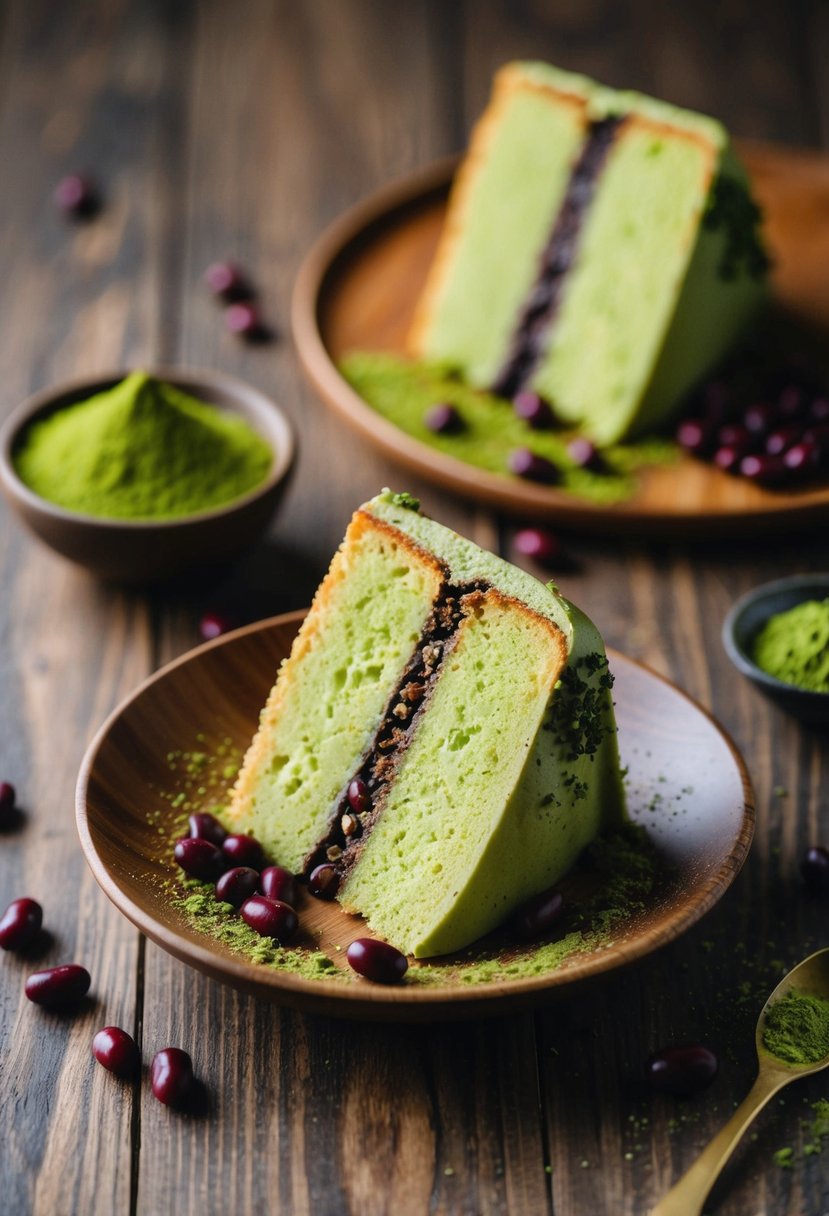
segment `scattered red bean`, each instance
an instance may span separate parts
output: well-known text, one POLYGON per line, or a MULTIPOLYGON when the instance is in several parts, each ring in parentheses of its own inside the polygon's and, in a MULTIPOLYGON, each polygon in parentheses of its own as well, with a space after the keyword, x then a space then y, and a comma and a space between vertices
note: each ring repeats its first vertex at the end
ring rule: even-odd
POLYGON ((178 1048, 168 1048, 160 1051, 154 1056, 151 1067, 151 1085, 154 1096, 163 1104, 175 1107, 185 1104, 193 1091, 194 1081, 192 1061, 188 1053, 178 1048))
POLYGON ((312 870, 308 880, 308 886, 311 893, 318 898, 325 900, 333 900, 337 894, 340 880, 338 871, 332 864, 324 863, 312 870))
POLYGON ((554 484, 560 480, 560 471, 554 464, 545 458, 536 454, 527 448, 520 448, 512 451, 508 459, 508 467, 512 473, 525 479, 550 484, 554 484))
POLYGON ((524 904, 513 914, 510 923, 513 934, 522 941, 531 941, 543 936, 552 926, 561 914, 564 902, 561 893, 554 889, 549 889, 535 896, 524 904))
POLYGON ((646 1061, 646 1076, 653 1089, 681 1097, 689 1097, 703 1091, 713 1082, 718 1070, 717 1056, 707 1047, 701 1044, 671 1045, 654 1053, 646 1061))
POLYGON ((347 800, 352 810, 356 814, 365 813, 371 809, 371 800, 367 785, 364 781, 359 778, 355 778, 350 782, 347 792, 347 800))
POLYGON ((351 967, 365 978, 377 983, 389 984, 401 981, 405 975, 408 968, 408 962, 405 955, 388 943, 370 938, 361 938, 352 942, 347 949, 346 956, 351 967))
POLYGON ((57 207, 66 215, 72 218, 90 218, 99 211, 101 203, 100 193, 93 180, 84 174, 74 173, 61 178, 55 189, 54 197, 57 207))
POLYGON ((815 892, 829 892, 829 851, 821 846, 813 846, 808 848, 800 863, 800 872, 807 886, 815 892))
POLYGON ((134 1039, 125 1031, 115 1026, 109 1026, 98 1031, 92 1040, 92 1052, 96 1060, 109 1071, 122 1078, 130 1078, 136 1074, 140 1065, 140 1054, 134 1039))
POLYGON ((225 322, 229 331, 243 338, 254 340, 262 338, 266 331, 260 312, 256 304, 250 301, 240 301, 229 305, 225 312, 225 322))
POLYGON ((229 616, 214 612, 206 612, 202 617, 199 623, 199 633, 202 639, 206 641, 212 640, 228 632, 236 627, 234 622, 229 616))
POLYGON ((261 871, 259 878, 259 891, 267 898, 285 903, 295 907, 298 899, 298 889, 295 877, 292 873, 283 867, 277 866, 270 866, 261 871))
POLYGON ((205 839, 220 849, 228 834, 221 822, 212 814, 208 812, 198 812, 190 815, 188 821, 191 838, 205 839))
POLYGON ((9 905, 0 921, 0 948, 10 951, 24 950, 35 940, 42 926, 43 915, 41 906, 34 900, 27 898, 19 898, 9 905))
POLYGON ((695 455, 706 455, 710 452, 715 432, 714 426, 709 419, 686 419, 679 424, 677 431, 677 442, 686 450, 695 455))
POLYGON ((233 834, 227 836, 223 843, 222 850, 226 857, 236 865, 249 867, 260 872, 265 867, 266 863, 261 844, 253 837, 245 834, 233 834))
POLYGON ((39 1005, 50 1008, 59 1008, 76 1004, 89 990, 91 979, 89 972, 78 964, 65 964, 30 974, 26 982, 25 991, 27 998, 39 1005))
POLYGON ((556 535, 549 530, 536 528, 528 528, 517 531, 514 538, 515 550, 523 556, 528 557, 545 566, 555 564, 561 555, 561 545, 556 535))
POLYGON ((534 429, 551 429, 555 423, 555 417, 549 404, 539 395, 531 391, 522 391, 517 394, 513 400, 513 407, 515 414, 534 429))
POLYGON ((260 877, 258 872, 252 868, 240 866, 230 869, 219 878, 215 887, 215 895, 218 900, 232 905, 238 909, 256 892, 260 877))
POLYGON ((226 868, 227 860, 222 850, 208 840, 200 838, 186 838, 177 842, 174 851, 175 862, 188 874, 203 881, 216 881, 226 868))
POLYGON ((463 429, 463 420, 455 406, 450 403, 437 403, 429 408, 424 417, 424 425, 435 434, 456 433, 463 429))
POLYGON ((567 444, 567 454, 576 466, 596 472, 601 471, 605 468, 604 460, 598 448, 588 439, 584 437, 576 437, 567 444))
POLYGON ((0 783, 0 822, 6 817, 11 815, 15 808, 16 802, 16 794, 15 787, 10 783, 4 781, 0 783))
POLYGON ((287 903, 267 898, 263 895, 253 895, 241 906, 241 915, 243 920, 260 935, 273 938, 282 944, 292 940, 298 930, 298 920, 295 910, 287 903))
POLYGON ((765 485, 776 485, 787 479, 789 471, 783 457, 758 454, 751 454, 743 457, 739 464, 739 470, 742 476, 752 481, 765 485))
POLYGON ((204 283, 212 293, 229 303, 252 298, 254 294, 252 287, 243 270, 236 264, 231 261, 221 261, 210 265, 204 273, 204 283))

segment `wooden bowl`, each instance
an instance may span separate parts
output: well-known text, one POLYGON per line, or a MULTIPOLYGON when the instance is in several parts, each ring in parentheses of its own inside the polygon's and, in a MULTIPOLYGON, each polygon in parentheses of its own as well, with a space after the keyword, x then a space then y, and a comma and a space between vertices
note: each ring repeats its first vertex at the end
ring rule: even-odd
POLYGON ((111 519, 72 512, 40 497, 25 485, 14 468, 14 452, 29 424, 114 386, 129 373, 122 371, 71 382, 36 393, 21 404, 0 430, 0 488, 22 521, 38 538, 62 556, 83 566, 99 577, 120 582, 140 583, 160 579, 187 569, 216 565, 237 554, 264 531, 281 499, 294 461, 295 443, 290 422, 275 403, 257 389, 220 372, 163 368, 146 369, 152 374, 197 398, 243 417, 272 448, 275 459, 264 483, 227 505, 199 513, 162 520, 111 519))
POLYGON ((761 628, 773 616, 787 611, 808 600, 823 600, 829 598, 829 574, 804 574, 773 581, 755 588, 736 602, 723 624, 723 643, 728 655, 735 667, 784 710, 803 721, 818 726, 829 726, 829 693, 801 688, 784 682, 760 668, 752 657, 754 641, 761 628))
MULTIPOLYGON (((241 629, 191 651, 149 678, 103 725, 84 758, 77 786, 76 815, 83 852, 98 882, 119 910, 166 951, 216 979, 275 1002, 327 1015, 402 1021, 448 1019, 504 1013, 552 999, 643 956, 674 939, 713 906, 734 879, 749 849, 754 821, 750 780, 735 746, 709 715, 678 689, 643 666, 611 651, 622 762, 628 766, 627 789, 630 816, 643 826, 666 865, 665 879, 641 911, 614 926, 613 940, 594 945, 535 976, 509 973, 515 950, 502 932, 481 940, 473 951, 494 962, 495 976, 488 982, 471 984, 462 978, 463 955, 412 964, 404 984, 389 986, 368 983, 349 970, 344 957, 349 942, 368 933, 363 920, 305 894, 299 908, 303 945, 325 952, 335 967, 311 979, 276 966, 257 964, 199 929, 174 900, 179 873, 171 856, 179 817, 177 784, 190 780, 211 790, 208 806, 223 799, 228 779, 210 785, 226 761, 220 758, 195 779, 171 772, 169 756, 194 750, 208 755, 229 743, 242 751, 247 747, 279 664, 288 653, 304 613, 293 613, 241 629)), ((572 876, 561 884, 566 900, 577 907, 579 878, 572 876)))

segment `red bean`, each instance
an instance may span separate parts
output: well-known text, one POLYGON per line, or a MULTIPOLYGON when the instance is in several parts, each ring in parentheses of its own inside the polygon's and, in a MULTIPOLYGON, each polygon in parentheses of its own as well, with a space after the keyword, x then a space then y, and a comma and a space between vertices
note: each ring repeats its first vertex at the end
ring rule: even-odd
POLYGON ((347 792, 347 800, 352 810, 356 814, 365 813, 371 809, 371 798, 366 783, 359 778, 355 778, 350 782, 347 792))
POLYGON ((91 979, 89 972, 78 964, 66 964, 33 973, 28 977, 25 987, 26 996, 36 1004, 50 1008, 59 1008, 76 1004, 89 990, 91 979))
POLYGON ((789 425, 784 427, 780 427, 770 433, 765 441, 765 450, 767 454, 774 456, 781 455, 790 447, 799 440, 802 434, 802 428, 795 426, 789 425))
POLYGON ((544 935, 560 916, 563 908, 563 898, 560 892, 554 889, 549 889, 533 897, 518 909, 513 915, 510 922, 513 934, 522 941, 534 940, 544 935))
POLYGON ((255 303, 248 301, 243 301, 230 304, 225 311, 225 320, 228 330, 238 336, 248 339, 258 339, 265 335, 265 327, 258 308, 255 303))
POLYGON ((207 840, 218 848, 221 847, 228 834, 225 828, 215 816, 208 812, 198 812, 189 816, 188 820, 190 837, 207 840))
POLYGON ((602 471, 605 467, 603 459, 599 450, 588 438, 578 437, 569 442, 567 446, 567 454, 576 466, 593 471, 602 471))
POLYGON ((435 434, 456 433, 463 429, 463 420, 455 406, 450 403, 437 403, 428 409, 424 417, 424 425, 435 434))
POLYGON ((73 173, 62 178, 55 188, 54 197, 57 207, 67 216, 78 219, 91 217, 99 210, 101 202, 100 193, 95 183, 88 176, 78 173, 73 173))
POLYGON ((312 870, 308 880, 308 886, 311 893, 318 898, 325 900, 334 900, 338 890, 340 880, 339 873, 333 864, 323 863, 312 870))
POLYGON ((226 857, 236 865, 249 867, 260 872, 266 863, 262 847, 254 837, 244 834, 233 834, 226 837, 221 847, 226 857))
POLYGON ((41 906, 34 900, 27 898, 19 898, 9 905, 0 921, 0 948, 10 951, 24 950, 34 942, 42 926, 43 915, 41 906))
POLYGON ((273 938, 282 944, 292 940, 298 930, 298 920, 295 910, 287 903, 270 899, 263 895, 253 895, 241 906, 241 915, 243 920, 260 935, 273 938))
POLYGON ((669 1046, 653 1053, 646 1062, 646 1076, 652 1088, 675 1096, 688 1097, 703 1091, 713 1082, 718 1070, 718 1060, 713 1051, 701 1044, 683 1044, 669 1046))
POLYGON ((707 455, 710 451, 715 431, 713 424, 707 419, 686 419, 680 423, 677 429, 677 442, 687 451, 695 455, 707 455))
POLYGON ((508 467, 512 473, 525 479, 550 484, 554 484, 560 480, 560 472, 554 464, 542 456, 537 455, 527 448, 520 448, 512 451, 508 459, 508 467))
POLYGON ((547 401, 532 391, 521 391, 513 398, 513 408, 516 415, 534 429, 551 429, 555 423, 555 418, 552 410, 547 401))
POLYGON ((0 822, 5 817, 14 811, 16 802, 16 794, 15 787, 10 783, 4 781, 0 783, 0 822))
POLYGON ((189 1099, 194 1087, 194 1078, 192 1062, 188 1053, 178 1048, 167 1048, 156 1053, 151 1066, 151 1085, 154 1096, 163 1104, 175 1107, 183 1105, 189 1099))
POLYGON ((174 851, 175 862, 188 874, 203 881, 216 881, 226 868, 227 862, 222 850, 208 840, 200 838, 186 838, 177 842, 174 851))
POLYGON ((96 1060, 106 1069, 123 1078, 129 1078, 136 1074, 140 1065, 140 1054, 134 1039, 125 1031, 115 1026, 109 1026, 98 1031, 92 1040, 92 1052, 96 1060))
POLYGON ((298 889, 295 877, 292 873, 283 867, 277 866, 270 866, 262 870, 258 883, 259 891, 267 898, 295 906, 298 899, 298 889))
POLYGON ((829 892, 829 851, 821 846, 811 846, 805 853, 800 863, 800 872, 807 886, 815 892, 829 892))
POLYGON ((199 623, 199 634, 203 640, 210 641, 230 631, 237 626, 235 622, 229 615, 210 611, 203 614, 199 623))
POLYGON ((757 454, 751 454, 743 457, 739 464, 739 472, 746 478, 764 485, 775 485, 787 479, 789 472, 782 457, 757 454))
POLYGON ((531 558, 545 566, 555 564, 561 555, 561 545, 556 535, 547 529, 527 528, 518 531, 515 535, 514 542, 516 551, 523 556, 531 558))
POLYGON ((218 900, 228 903, 238 909, 255 893, 259 882, 259 873, 254 869, 247 867, 234 867, 222 875, 218 880, 215 887, 215 895, 218 900))
POLYGON ((405 955, 388 943, 370 938, 361 938, 352 942, 347 949, 346 956, 351 967, 365 978, 377 983, 389 984, 401 981, 405 975, 408 968, 408 962, 405 955))
POLYGON ((221 261, 210 265, 204 273, 204 283, 210 291, 228 303, 251 298, 254 294, 248 278, 240 267, 231 261, 221 261))

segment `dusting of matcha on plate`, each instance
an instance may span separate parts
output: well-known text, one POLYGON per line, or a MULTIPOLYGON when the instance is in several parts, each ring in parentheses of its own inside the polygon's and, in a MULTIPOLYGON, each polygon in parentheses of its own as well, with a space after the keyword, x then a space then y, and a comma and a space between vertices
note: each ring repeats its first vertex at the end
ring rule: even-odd
POLYGON ((508 401, 469 387, 443 364, 408 361, 389 353, 353 352, 340 361, 340 371, 371 408, 412 437, 462 461, 509 478, 508 459, 512 450, 525 447, 552 462, 561 472, 560 488, 583 498, 606 504, 627 500, 637 491, 637 472, 648 465, 674 464, 680 455, 677 445, 670 440, 657 438, 602 449, 603 468, 599 471, 578 467, 566 452, 574 432, 533 429, 515 414, 508 401), (425 422, 427 411, 438 402, 453 405, 461 425, 443 433, 434 433, 425 422))
POLYGON ((785 683, 813 691, 829 692, 829 598, 822 600, 808 600, 784 612, 773 615, 760 630, 753 643, 752 656, 757 665, 768 674, 785 683))

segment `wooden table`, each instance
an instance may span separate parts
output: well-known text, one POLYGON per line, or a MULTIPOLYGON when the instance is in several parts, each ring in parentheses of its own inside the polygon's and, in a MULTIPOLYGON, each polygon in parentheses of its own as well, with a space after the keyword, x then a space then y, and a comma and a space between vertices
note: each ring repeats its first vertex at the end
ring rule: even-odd
MULTIPOLYGON (((211 583, 142 594, 99 585, 34 543, 3 515, 0 556, 0 776, 18 786, 24 822, 0 839, 0 904, 25 893, 42 901, 53 941, 40 964, 78 959, 93 972, 95 1004, 74 1019, 45 1015, 22 997, 28 964, 9 954, 0 959, 0 1212, 98 1214, 408 1213, 643 1214, 724 1120, 750 1083, 755 1013, 779 971, 825 941, 826 904, 803 896, 796 861, 809 842, 829 842, 826 738, 782 716, 731 671, 718 641, 722 618, 735 596, 768 577, 827 566, 825 534, 692 547, 570 538, 578 569, 561 573, 562 588, 593 615, 609 642, 671 677, 720 717, 744 751, 756 785, 759 823, 751 858, 728 898, 691 933, 636 968, 536 1013, 464 1025, 405 1027, 337 1023, 278 1010, 203 979, 140 938, 99 892, 79 853, 72 813, 74 780, 85 745, 107 712, 149 672, 197 642, 197 620, 210 607, 251 620, 307 604, 355 504, 401 476, 326 413, 302 380, 287 331, 288 298, 299 261, 321 227, 350 203, 393 176, 458 147, 484 99, 492 68, 509 57, 534 55, 720 114, 739 135, 817 144, 827 136, 829 21, 821 3, 641 4, 384 3, 380 0, 264 0, 154 3, 11 0, 0 11, 1 404, 6 411, 31 390, 71 375, 157 361, 209 366, 237 373, 275 395, 296 422, 302 453, 290 494, 267 542, 211 583), (188 1048, 210 1092, 210 1111, 200 1118, 173 1115, 141 1087, 122 1086, 90 1060, 91 1036, 111 1022, 136 1031, 146 1059, 166 1044, 188 1048), (279 335, 273 346, 247 347, 232 339, 200 282, 206 264, 231 253, 253 270, 279 335), (706 1040, 721 1053, 721 1075, 707 1095, 690 1102, 651 1097, 639 1082, 646 1054, 665 1042, 706 1040), (87 165, 104 182, 108 204, 95 224, 68 227, 53 210, 51 191, 61 174, 87 165)), ((829 1155, 802 1157, 803 1120, 829 1083, 819 1077, 790 1090, 758 1123, 708 1205, 723 1216, 806 1216, 829 1211, 829 1155), (783 1146, 795 1149, 795 1167, 784 1171, 771 1158, 783 1146)), ((496 519, 408 479, 430 513, 509 556, 512 531, 496 519)))

